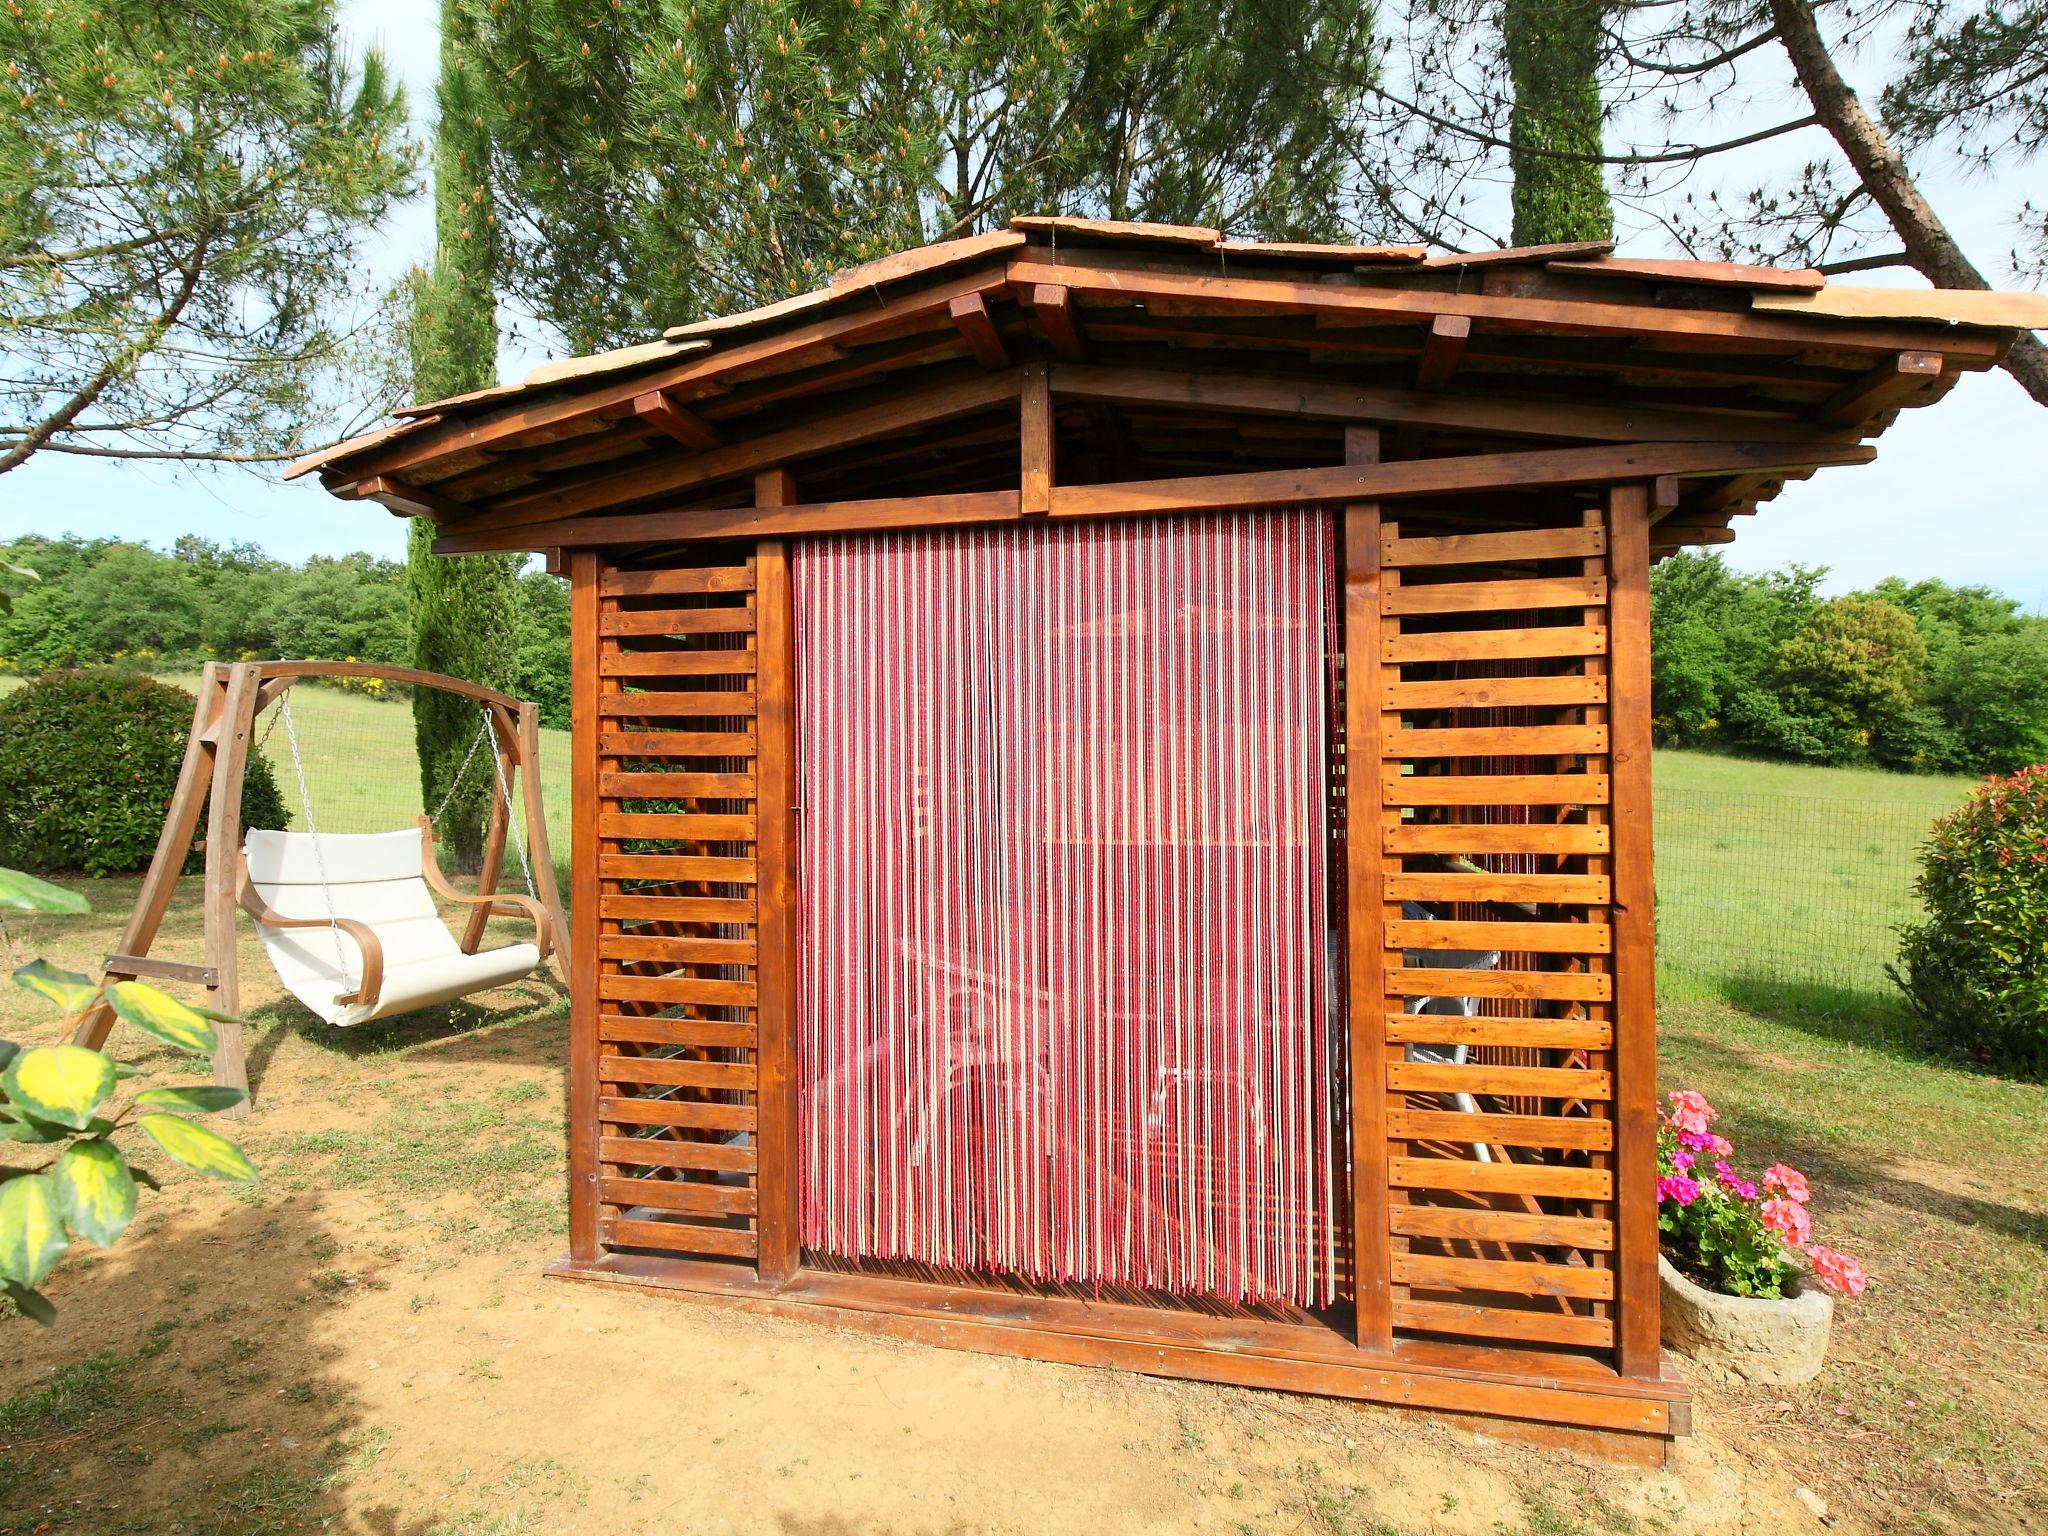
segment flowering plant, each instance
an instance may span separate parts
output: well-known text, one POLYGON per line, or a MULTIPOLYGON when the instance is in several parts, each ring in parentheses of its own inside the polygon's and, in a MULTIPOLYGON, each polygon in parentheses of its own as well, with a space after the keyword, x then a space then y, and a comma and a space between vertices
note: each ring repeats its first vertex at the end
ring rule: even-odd
POLYGON ((1774 1163, 1755 1181, 1742 1177, 1732 1165, 1733 1144, 1710 1129, 1719 1112, 1697 1091, 1681 1090, 1667 1094, 1667 1108, 1660 1114, 1658 1168, 1659 1229, 1671 1262, 1696 1281, 1727 1295, 1773 1299, 1782 1297, 1795 1276, 1806 1268, 1826 1289, 1848 1295, 1862 1294, 1868 1281, 1855 1259, 1813 1241, 1809 1182, 1800 1170, 1774 1163))

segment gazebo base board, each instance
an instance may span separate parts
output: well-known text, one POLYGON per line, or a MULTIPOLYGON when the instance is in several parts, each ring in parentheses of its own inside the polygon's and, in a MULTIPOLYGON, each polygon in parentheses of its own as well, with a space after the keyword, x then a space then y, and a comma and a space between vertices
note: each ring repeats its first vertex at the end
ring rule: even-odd
POLYGON ((1689 1390, 1667 1367, 1660 1381, 1629 1380, 1591 1357, 1451 1342, 1401 1339, 1386 1354, 1364 1352, 1322 1322, 1276 1323, 900 1279, 803 1268, 781 1286, 760 1280, 747 1264, 615 1251, 590 1262, 560 1259, 546 1271, 555 1278, 619 1285, 650 1292, 679 1292, 742 1311, 812 1321, 939 1347, 1430 1410, 1474 1421, 1488 1433, 1635 1465, 1661 1465, 1670 1438, 1691 1433, 1689 1390))

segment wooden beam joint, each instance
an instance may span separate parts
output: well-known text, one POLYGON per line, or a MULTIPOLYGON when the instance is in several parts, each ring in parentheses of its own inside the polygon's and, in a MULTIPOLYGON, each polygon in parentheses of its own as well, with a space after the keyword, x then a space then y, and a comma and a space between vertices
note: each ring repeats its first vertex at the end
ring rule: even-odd
POLYGON ((1841 426, 1857 424, 1896 407, 1933 385, 1942 376, 1944 356, 1936 352, 1901 351, 1838 391, 1819 407, 1818 420, 1830 425, 1841 426))
POLYGON ((1471 332, 1471 318, 1464 315, 1436 315, 1431 321, 1417 362, 1416 389, 1428 391, 1440 390, 1448 384, 1462 356, 1471 332))
POLYGON ((655 390, 637 396, 632 400, 631 415, 694 451, 705 451, 722 445, 725 440, 723 434, 697 414, 679 403, 667 391, 655 390))
POLYGON ((1079 363, 1088 361, 1088 352, 1070 289, 1057 284, 1039 283, 1031 289, 1032 305, 1042 334, 1054 357, 1062 362, 1079 363))
POLYGON ((983 295, 979 293, 958 295, 949 302, 948 311, 953 324, 967 343, 974 357, 984 368, 992 370, 1011 367, 1012 359, 983 295))

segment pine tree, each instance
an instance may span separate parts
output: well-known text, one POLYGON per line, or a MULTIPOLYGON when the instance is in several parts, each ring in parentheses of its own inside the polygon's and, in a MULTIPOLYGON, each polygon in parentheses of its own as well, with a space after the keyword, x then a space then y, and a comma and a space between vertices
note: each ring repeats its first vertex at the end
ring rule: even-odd
POLYGON ((1605 0, 1504 0, 1501 31, 1513 90, 1509 159, 1512 172, 1512 244, 1527 245, 1612 239, 1612 208, 1599 160, 1572 158, 1601 156, 1603 107, 1598 75, 1605 0))
POLYGON ((1071 212, 1218 225, 1238 232, 1297 238, 1343 237, 1344 181, 1360 158, 1358 98, 1371 77, 1369 9, 1303 0, 1126 0, 1117 4, 1024 0, 461 0, 479 39, 509 238, 509 289, 578 350, 644 339, 664 326, 773 300, 817 284, 832 270, 914 245, 999 227, 1017 212, 1071 212))
MULTIPOLYGON (((436 248, 432 269, 413 274, 413 375, 418 399, 442 398, 495 383, 497 334, 494 284, 501 232, 490 191, 490 145, 485 116, 477 99, 477 74, 468 17, 456 0, 443 0, 435 171, 436 248)), ((517 669, 518 556, 441 557, 430 553, 434 526, 416 518, 408 531, 408 582, 414 625, 415 666, 503 689, 514 686, 517 669)), ((476 736, 480 720, 477 705, 453 695, 422 689, 413 698, 424 806, 431 813, 442 804, 476 736)), ((439 826, 443 838, 457 859, 473 859, 481 849, 484 820, 495 782, 485 748, 477 754, 439 826)))
POLYGON ((358 248, 413 177, 402 94, 374 52, 356 62, 335 43, 333 6, 323 0, 203 0, 171 7, 154 0, 41 0, 0 8, 0 329, 0 475, 40 454, 254 463, 294 456, 329 400, 323 386, 343 363, 358 248))

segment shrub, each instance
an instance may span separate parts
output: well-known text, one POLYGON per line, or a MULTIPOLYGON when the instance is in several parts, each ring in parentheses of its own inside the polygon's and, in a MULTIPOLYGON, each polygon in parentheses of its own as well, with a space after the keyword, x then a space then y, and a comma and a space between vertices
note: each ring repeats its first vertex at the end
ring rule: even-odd
POLYGON ((1934 1046, 1965 1058, 2038 1076, 2048 1073, 2048 764, 2037 764, 2007 778, 1986 780, 1959 809, 1935 823, 1925 848, 1916 888, 1926 911, 1926 921, 1904 928, 1897 963, 1890 970, 1934 1046))
POLYGON ((1658 1123, 1658 1189, 1660 1242, 1669 1260, 1696 1283, 1721 1294, 1777 1300, 1803 1268, 1829 1290, 1853 1296, 1866 1290, 1867 1278, 1856 1260, 1814 1241, 1809 1182, 1803 1173, 1783 1164, 1772 1164, 1755 1182, 1744 1178, 1732 1165, 1733 1145, 1710 1129, 1719 1114, 1697 1091, 1670 1092, 1658 1123))
MULTIPOLYGON (((0 860, 38 871, 81 870, 95 876, 137 871, 148 866, 174 791, 196 702, 191 692, 152 680, 109 670, 52 674, 0 699, 0 860)), ((241 810, 246 826, 286 826, 284 805, 268 763, 251 753, 241 810)), ((186 868, 198 868, 196 851, 186 868)))

